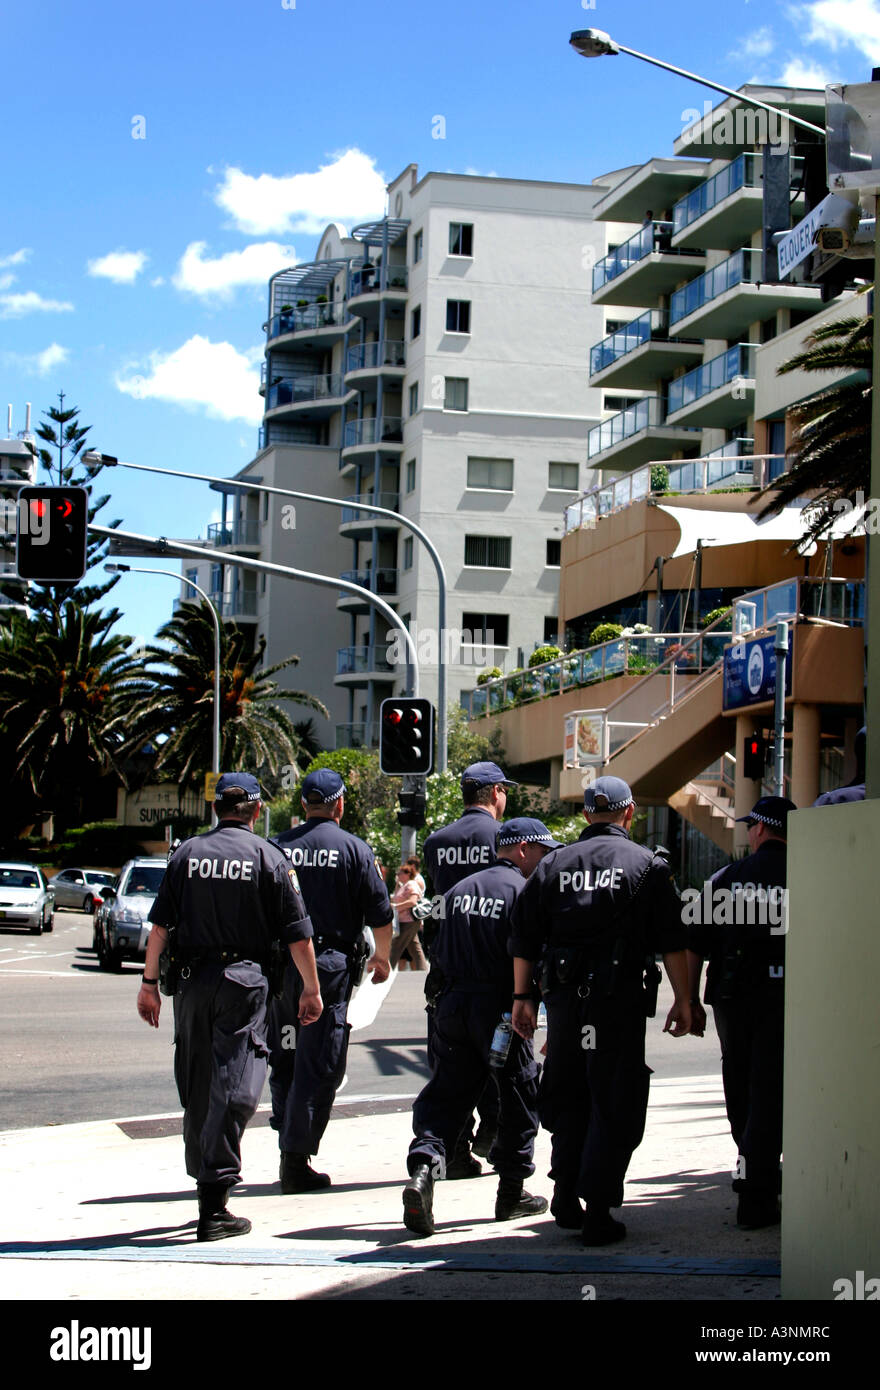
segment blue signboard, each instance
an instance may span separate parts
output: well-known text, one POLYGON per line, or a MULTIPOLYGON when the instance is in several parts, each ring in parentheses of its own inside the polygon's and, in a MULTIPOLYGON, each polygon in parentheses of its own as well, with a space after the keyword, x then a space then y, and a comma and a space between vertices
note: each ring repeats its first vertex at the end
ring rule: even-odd
MULTIPOLYGON (((776 699, 777 657, 774 650, 775 634, 735 643, 724 652, 723 673, 723 711, 734 710, 776 699)), ((792 687, 792 651, 789 650, 786 663, 785 694, 790 698, 792 687)))

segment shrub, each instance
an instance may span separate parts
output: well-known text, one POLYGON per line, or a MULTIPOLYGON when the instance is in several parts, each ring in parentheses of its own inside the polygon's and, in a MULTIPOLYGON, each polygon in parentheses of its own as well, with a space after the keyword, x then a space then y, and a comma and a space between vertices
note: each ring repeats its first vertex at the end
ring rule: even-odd
POLYGON ((501 678, 502 672, 499 667, 494 666, 479 673, 476 679, 477 686, 485 685, 488 681, 501 678))
POLYGON ((662 464, 656 464, 651 467, 650 484, 652 492, 665 492, 668 490, 669 478, 669 472, 667 467, 662 464))
POLYGON ((722 606, 712 610, 701 619, 699 625, 701 628, 705 628, 726 614, 727 616, 727 622, 723 624, 720 630, 730 631, 732 627, 732 608, 729 606, 722 606))
POLYGON ((597 625, 590 634, 588 638, 588 646, 593 646, 604 642, 613 640, 620 637, 623 631, 623 625, 609 622, 604 622, 597 625))
POLYGON ((531 655, 528 662, 529 668, 554 660, 562 655, 562 651, 556 644, 545 644, 536 648, 531 655))

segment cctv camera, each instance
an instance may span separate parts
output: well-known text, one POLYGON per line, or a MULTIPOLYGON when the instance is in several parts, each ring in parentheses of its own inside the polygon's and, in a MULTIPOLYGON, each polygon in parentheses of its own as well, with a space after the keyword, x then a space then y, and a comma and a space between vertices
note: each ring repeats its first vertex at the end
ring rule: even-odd
POLYGON ((859 226, 859 207, 857 199, 830 193, 822 202, 817 210, 821 220, 814 239, 821 250, 830 253, 843 254, 849 249, 857 234, 859 226))

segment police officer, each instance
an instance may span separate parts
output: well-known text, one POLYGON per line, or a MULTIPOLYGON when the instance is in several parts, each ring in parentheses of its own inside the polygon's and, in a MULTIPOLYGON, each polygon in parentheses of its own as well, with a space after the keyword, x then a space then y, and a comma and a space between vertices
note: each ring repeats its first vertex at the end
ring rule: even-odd
MULTIPOLYGON (((499 824, 504 818, 508 787, 516 786, 495 762, 483 761, 468 766, 461 775, 461 791, 465 809, 461 817, 431 834, 424 843, 423 854, 432 880, 434 893, 444 895, 464 878, 495 862, 495 847, 499 824)), ((446 1168, 446 1177, 450 1180, 479 1176, 482 1170, 479 1161, 468 1151, 472 1135, 474 1152, 487 1158, 497 1132, 499 1096, 495 1079, 490 1075, 477 1106, 481 1122, 474 1137, 473 1117, 468 1118, 455 1154, 446 1168)), ((439 969, 431 955, 431 969, 425 984, 426 998, 432 1001, 440 985, 439 969)), ((432 1038, 432 1012, 429 1006, 428 1027, 429 1058, 432 1038)), ((425 934, 430 956, 430 924, 426 924, 425 934)))
POLYGON ((364 921, 374 930, 376 949, 367 966, 374 984, 388 979, 393 920, 388 892, 371 849, 363 840, 341 828, 345 786, 337 772, 323 768, 306 776, 300 796, 307 820, 272 841, 284 851, 301 882, 303 895, 314 927, 314 947, 325 1010, 318 1026, 303 1032, 298 1028, 300 981, 288 968, 282 998, 274 1001, 270 1009, 269 1039, 271 1051, 272 1126, 279 1133, 281 1187, 284 1194, 302 1193, 330 1186, 330 1176, 313 1170, 308 1159, 316 1154, 328 1122, 336 1092, 344 1076, 349 1034, 346 1016, 357 967, 362 961, 364 921))
POLYGON ((737 1225, 748 1230, 778 1223, 779 1164, 782 1150, 784 972, 787 815, 797 807, 788 798, 761 797, 746 818, 751 854, 716 873, 698 898, 682 912, 689 929, 689 965, 695 1033, 703 1034, 707 1017, 698 1000, 703 960, 709 961, 704 1002, 712 1005, 722 1052, 722 1074, 728 1119, 739 1156, 733 1188, 738 1194, 737 1225))
POLYGON ((581 1229, 585 1245, 604 1245, 624 1238, 627 1228, 610 1216, 610 1208, 622 1205, 625 1170, 644 1133, 650 1072, 645 1063, 646 965, 650 979, 657 975, 653 954, 661 952, 676 997, 663 1030, 682 1037, 691 1027, 684 931, 679 901, 668 865, 662 855, 630 842, 629 832, 635 808, 629 786, 617 777, 603 776, 585 791, 584 813, 589 825, 576 842, 550 854, 538 867, 514 905, 512 926, 515 984, 513 1027, 525 1038, 532 1036, 536 1023, 535 1004, 529 993, 535 963, 543 958, 542 987, 548 1020, 547 1054, 539 1100, 541 1123, 552 1132, 553 1213, 559 1226, 581 1229))
POLYGON ((175 1033, 175 1076, 184 1113, 183 1129, 187 1172, 196 1179, 199 1205, 198 1239, 207 1242, 247 1233, 252 1223, 226 1211, 228 1190, 241 1180, 241 1137, 258 1104, 268 1067, 265 1031, 269 963, 274 941, 286 946, 302 982, 298 1018, 302 1025, 312 1024, 321 1016, 322 1004, 311 938, 313 929, 298 889, 296 875, 281 852, 252 833, 261 809, 259 784, 251 774, 226 772, 217 780, 215 808, 219 823, 205 834, 183 841, 170 859, 148 919, 155 924, 148 939, 145 968, 137 1003, 139 1015, 158 1028, 161 1000, 157 989, 159 960, 171 934, 170 956, 181 977, 174 999, 175 1033))
POLYGON ((854 801, 865 800, 866 726, 863 726, 855 736, 854 749, 856 760, 856 774, 849 783, 820 795, 813 804, 817 807, 854 801))
MULTIPOLYGON (((412 1231, 430 1236, 434 1229, 432 1205, 434 1175, 444 1175, 445 1162, 490 1074, 489 1056, 494 1033, 504 1012, 512 1010, 513 978, 508 942, 511 911, 529 876, 547 852, 559 847, 542 821, 516 817, 499 828, 496 863, 462 880, 445 894, 445 912, 431 952, 443 975, 444 987, 437 1004, 432 1046, 432 1077, 415 1102, 413 1113, 414 1138, 407 1157, 411 1178, 403 1192, 404 1224, 412 1231)), ((545 1213, 547 1201, 523 1191, 523 1180, 534 1172, 533 1151, 537 1126, 537 1067, 530 1042, 513 1034, 505 1065, 497 1071, 501 1099, 498 1131, 491 1158, 500 1176, 495 1209, 496 1221, 545 1213)))

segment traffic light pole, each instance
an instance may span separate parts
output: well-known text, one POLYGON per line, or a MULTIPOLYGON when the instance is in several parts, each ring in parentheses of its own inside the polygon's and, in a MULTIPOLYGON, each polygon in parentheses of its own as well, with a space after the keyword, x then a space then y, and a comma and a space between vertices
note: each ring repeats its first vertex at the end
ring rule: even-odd
MULTIPOLYGON (((340 508, 349 508, 392 519, 414 534, 425 546, 436 570, 438 581, 438 612, 439 634, 438 648, 437 771, 445 771, 447 766, 447 670, 445 644, 446 636, 447 583, 445 569, 438 551, 426 533, 411 520, 392 510, 365 503, 354 504, 346 500, 239 479, 219 479, 212 475, 120 461, 114 457, 90 451, 95 462, 168 476, 208 482, 216 490, 236 489, 315 502, 340 508)), ((347 588, 360 595, 371 596, 373 591, 339 581, 335 587, 347 588)), ((392 629, 401 630, 399 615, 387 608, 392 617, 392 629)), ((414 645, 408 640, 407 649, 415 653, 414 645)), ((228 553, 224 552, 223 563, 230 563, 228 553)), ((417 685, 406 693, 417 694, 417 685)), ((413 654, 411 660, 415 666, 416 658, 413 654)), ((88 454, 82 458, 88 464, 88 454)))

